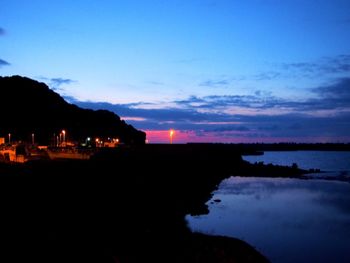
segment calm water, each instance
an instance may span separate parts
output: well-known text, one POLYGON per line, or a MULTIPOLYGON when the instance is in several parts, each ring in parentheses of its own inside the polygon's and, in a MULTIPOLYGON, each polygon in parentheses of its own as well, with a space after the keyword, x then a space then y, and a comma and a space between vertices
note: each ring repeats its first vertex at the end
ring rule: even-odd
MULTIPOLYGON (((316 179, 306 180, 275 178, 253 178, 231 177, 220 184, 212 199, 221 199, 219 203, 208 201, 210 214, 195 217, 187 216, 188 224, 193 230, 211 234, 216 234, 236 237, 246 241, 265 255, 274 263, 299 262, 350 262, 350 183, 346 182, 323 180, 316 179)), ((331 164, 325 153, 329 153, 331 157, 336 156, 336 152, 314 152, 328 159, 322 162, 314 157, 296 156, 306 152, 288 152, 297 157, 293 159, 287 152, 282 152, 284 158, 278 156, 278 152, 271 152, 277 156, 276 160, 263 161, 269 163, 290 165, 295 161, 301 168, 319 168, 329 171, 348 171, 349 164, 338 159, 348 158, 349 153, 340 153, 334 161, 345 164, 339 168, 331 164), (305 165, 299 164, 297 160, 306 160, 305 165), (323 163, 324 167, 312 165, 317 163, 323 163), (283 163, 288 159, 292 163, 283 163), (324 165, 329 161, 330 165, 324 165)))

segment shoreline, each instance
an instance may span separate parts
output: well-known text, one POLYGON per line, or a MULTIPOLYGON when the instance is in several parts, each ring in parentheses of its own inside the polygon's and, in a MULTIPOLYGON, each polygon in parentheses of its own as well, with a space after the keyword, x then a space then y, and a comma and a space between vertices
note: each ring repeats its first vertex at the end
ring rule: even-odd
POLYGON ((253 171, 260 171, 262 175, 270 171, 289 171, 289 175, 299 177, 303 171, 295 168, 269 167, 265 168, 249 166, 242 160, 240 152, 229 147, 213 146, 208 147, 207 146, 171 146, 139 147, 102 151, 89 160, 34 161, 23 164, 0 164, 1 198, 5 200, 4 211, 6 228, 2 237, 3 241, 13 239, 14 245, 9 245, 8 250, 19 256, 32 255, 36 258, 50 259, 68 262, 86 262, 97 257, 99 262, 137 262, 150 260, 154 262, 207 262, 205 258, 216 258, 216 262, 229 262, 234 259, 238 262, 267 262, 269 261, 246 242, 230 238, 193 233, 189 230, 185 218, 187 214, 196 215, 208 213, 207 201, 222 180, 236 174, 248 176, 253 171), (39 251, 36 247, 46 248, 39 251))

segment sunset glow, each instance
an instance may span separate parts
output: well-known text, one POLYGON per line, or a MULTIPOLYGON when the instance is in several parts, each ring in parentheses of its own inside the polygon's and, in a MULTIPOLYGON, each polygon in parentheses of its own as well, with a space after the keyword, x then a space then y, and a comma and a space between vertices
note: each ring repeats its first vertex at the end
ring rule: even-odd
POLYGON ((147 130, 150 141, 169 142, 169 135, 155 136, 171 129, 177 130, 174 143, 194 141, 229 142, 252 142, 290 140, 310 142, 317 138, 332 142, 350 142, 350 44, 349 1, 339 0, 309 1, 294 0, 276 1, 179 1, 123 1, 89 2, 77 0, 72 3, 68 1, 31 1, 13 0, 4 2, 1 7, 0 42, 0 65, 1 75, 23 75, 45 83, 71 103, 81 107, 95 110, 104 109, 114 112, 126 122, 141 130, 147 130))
MULTIPOLYGON (((209 143, 213 142, 232 143, 278 143, 282 142, 289 143, 295 142, 296 143, 325 143, 332 142, 332 137, 323 136, 304 138, 306 137, 269 137, 268 134, 262 134, 258 135, 254 134, 249 135, 248 133, 242 132, 226 132, 223 137, 223 132, 203 132, 199 133, 198 131, 184 131, 176 130, 176 140, 173 140, 173 143, 177 144, 188 143, 209 143)), ((169 130, 144 130, 146 133, 147 143, 160 143, 169 144, 169 130)), ((340 141, 344 140, 344 141, 348 138, 347 137, 339 138, 340 141)))

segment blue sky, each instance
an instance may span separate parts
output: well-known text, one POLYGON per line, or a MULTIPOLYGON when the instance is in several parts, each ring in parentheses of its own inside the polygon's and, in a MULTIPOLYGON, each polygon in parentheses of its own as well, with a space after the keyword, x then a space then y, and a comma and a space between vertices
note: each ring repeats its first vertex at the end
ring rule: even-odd
POLYGON ((115 112, 137 128, 145 130, 151 142, 167 142, 167 129, 174 128, 177 132, 173 142, 201 141, 244 142, 294 141, 299 142, 331 141, 350 142, 350 3, 344 0, 263 0, 227 1, 223 0, 133 1, 101 0, 49 1, 2 0, 0 12, 0 76, 22 75, 44 82, 71 102, 88 108, 105 108, 115 112))

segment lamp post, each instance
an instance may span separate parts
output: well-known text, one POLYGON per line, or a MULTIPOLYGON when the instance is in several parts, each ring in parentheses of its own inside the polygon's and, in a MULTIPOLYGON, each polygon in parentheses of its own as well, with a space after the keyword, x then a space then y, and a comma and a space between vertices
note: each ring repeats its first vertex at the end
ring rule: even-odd
POLYGON ((11 143, 11 133, 8 133, 9 143, 10 145, 11 143))
POLYGON ((173 137, 175 132, 172 128, 169 133, 170 139, 170 143, 171 145, 173 141, 173 137))
POLYGON ((32 144, 34 145, 35 142, 34 137, 34 133, 32 133, 32 144))
POLYGON ((66 136, 66 131, 64 130, 62 130, 63 138, 63 145, 61 145, 65 147, 66 145, 66 138, 65 134, 66 136))

